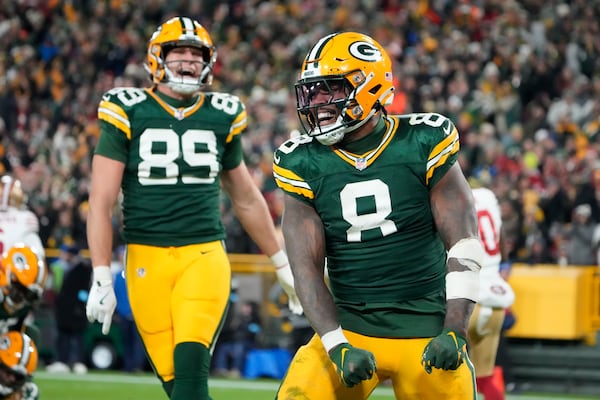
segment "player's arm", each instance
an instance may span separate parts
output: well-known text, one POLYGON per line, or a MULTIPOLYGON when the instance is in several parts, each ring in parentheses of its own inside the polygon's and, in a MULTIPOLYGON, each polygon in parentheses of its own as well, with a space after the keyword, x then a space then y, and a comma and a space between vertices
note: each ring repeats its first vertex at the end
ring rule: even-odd
POLYGON ((97 154, 93 156, 91 184, 89 199, 89 208, 87 224, 87 236, 93 268, 93 279, 86 306, 86 314, 90 322, 98 321, 103 324, 102 330, 104 334, 108 334, 116 304, 116 299, 112 283, 112 275, 110 271, 110 264, 112 257, 112 239, 113 235, 112 214, 119 195, 125 165, 121 162, 97 154))
POLYGON ((422 364, 427 372, 431 373, 433 368, 448 370, 455 370, 462 364, 465 358, 468 323, 479 293, 479 272, 485 251, 478 237, 477 217, 472 192, 460 168, 456 162, 430 191, 430 202, 435 224, 448 252, 446 282, 446 314, 443 331, 431 340, 425 348, 422 357, 422 364))
POLYGON ((324 281, 325 245, 324 229, 321 220, 313 207, 289 195, 285 195, 285 209, 282 224, 282 228, 287 250, 296 284, 296 290, 305 310, 305 314, 317 334, 321 336, 338 328, 340 324, 337 318, 336 310, 332 296, 324 281))
POLYGON ((325 237, 323 224, 317 212, 309 205, 289 195, 285 195, 285 209, 282 227, 295 279, 297 292, 305 311, 305 315, 320 338, 323 345, 334 365, 341 381, 346 387, 352 387, 367 379, 371 379, 377 368, 373 354, 366 350, 352 346, 346 338, 339 323, 333 298, 325 282, 324 274, 325 260, 325 237))
POLYGON ((288 296, 288 305, 291 311, 296 314, 302 314, 302 308, 294 288, 295 284, 286 253, 281 247, 276 230, 265 199, 253 181, 243 160, 236 168, 224 170, 221 176, 221 184, 230 197, 234 212, 245 230, 259 247, 263 253, 270 257, 276 269, 277 278, 288 296))
POLYGON ((92 165, 91 184, 89 196, 89 207, 87 225, 87 235, 92 264, 93 266, 104 265, 110 265, 112 258, 112 244, 113 233, 112 218, 113 210, 116 204, 120 190, 125 165, 121 162, 96 154, 93 158, 92 165))
POLYGON ((479 240, 477 219, 472 192, 460 168, 459 163, 455 163, 433 188, 430 195, 431 207, 438 232, 448 250, 447 273, 458 277, 458 282, 463 284, 462 289, 454 286, 454 280, 447 281, 447 312, 444 326, 466 336, 468 321, 474 306, 478 293, 472 286, 478 282, 478 273, 483 255, 483 249, 479 240))

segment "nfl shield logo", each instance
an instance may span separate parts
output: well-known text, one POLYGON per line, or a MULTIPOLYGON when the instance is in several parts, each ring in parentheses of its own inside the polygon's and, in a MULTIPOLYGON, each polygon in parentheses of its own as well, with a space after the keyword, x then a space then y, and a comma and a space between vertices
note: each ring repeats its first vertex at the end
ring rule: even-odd
POLYGON ((174 114, 175 114, 176 119, 181 120, 185 119, 184 118, 184 111, 181 109, 176 109, 174 114))
POLYGON ((356 169, 361 171, 365 169, 367 165, 366 159, 362 158, 357 158, 355 162, 355 167, 356 169))

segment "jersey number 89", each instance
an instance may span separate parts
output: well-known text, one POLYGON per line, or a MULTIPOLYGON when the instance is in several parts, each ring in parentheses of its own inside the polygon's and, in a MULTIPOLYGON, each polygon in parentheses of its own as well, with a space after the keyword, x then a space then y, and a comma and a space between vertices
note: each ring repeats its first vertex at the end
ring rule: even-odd
POLYGON ((214 182, 220 168, 217 158, 217 140, 213 131, 196 129, 190 129, 183 133, 180 139, 176 132, 170 129, 151 128, 144 131, 140 138, 139 156, 142 160, 138 167, 138 178, 141 185, 177 185, 180 174, 179 167, 176 161, 180 156, 180 149, 183 161, 192 167, 207 167, 199 169, 195 168, 193 174, 181 174, 181 181, 185 184, 209 184, 214 182), (164 145, 164 151, 159 152, 153 151, 153 147, 159 143, 164 145), (157 170, 164 170, 164 177, 160 178, 156 177, 157 170), (201 152, 196 151, 199 143, 205 150, 201 152))

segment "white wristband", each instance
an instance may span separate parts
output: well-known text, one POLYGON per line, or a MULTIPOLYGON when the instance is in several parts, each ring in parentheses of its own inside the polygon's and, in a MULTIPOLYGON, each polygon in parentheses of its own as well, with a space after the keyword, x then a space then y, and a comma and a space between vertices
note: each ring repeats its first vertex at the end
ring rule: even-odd
POLYGON ((480 284, 478 271, 472 271, 468 270, 466 271, 455 271, 451 272, 446 275, 446 300, 455 299, 469 299, 477 303, 479 299, 479 290, 480 284))
POLYGON ((95 266, 93 269, 93 280, 94 282, 98 281, 104 283, 107 281, 112 284, 112 273, 109 266, 99 265, 101 266, 95 266))
POLYGON ((338 328, 334 330, 330 331, 326 333, 321 336, 321 341, 326 351, 328 352, 333 348, 338 345, 344 343, 349 343, 343 332, 341 326, 338 326, 338 328))
POLYGON ((282 249, 271 256, 270 257, 270 258, 274 266, 278 269, 283 267, 289 264, 289 262, 286 254, 284 250, 282 249))
POLYGON ((448 252, 447 258, 456 258, 465 266, 474 271, 480 270, 486 253, 480 240, 475 238, 466 238, 460 240, 451 247, 448 252))

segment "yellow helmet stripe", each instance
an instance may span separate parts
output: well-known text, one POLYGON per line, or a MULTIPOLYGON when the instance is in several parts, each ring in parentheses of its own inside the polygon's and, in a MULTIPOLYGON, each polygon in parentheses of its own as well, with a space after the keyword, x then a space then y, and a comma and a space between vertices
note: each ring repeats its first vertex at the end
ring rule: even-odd
POLYGON ((98 118, 109 123, 113 125, 125 133, 128 139, 131 139, 131 129, 129 120, 127 115, 122 108, 115 104, 104 100, 100 102, 98 110, 98 118))

